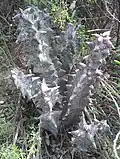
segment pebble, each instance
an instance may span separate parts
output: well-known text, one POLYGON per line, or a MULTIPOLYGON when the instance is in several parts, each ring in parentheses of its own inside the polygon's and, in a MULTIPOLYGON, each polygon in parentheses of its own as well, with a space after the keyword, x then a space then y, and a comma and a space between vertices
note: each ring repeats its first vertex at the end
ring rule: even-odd
POLYGON ((0 105, 4 104, 4 101, 1 100, 0 103, 0 105))

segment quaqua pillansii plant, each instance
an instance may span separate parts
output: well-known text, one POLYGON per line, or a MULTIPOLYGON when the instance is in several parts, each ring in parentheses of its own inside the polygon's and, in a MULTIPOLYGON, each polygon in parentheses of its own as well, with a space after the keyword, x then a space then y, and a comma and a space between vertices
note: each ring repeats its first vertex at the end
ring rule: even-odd
POLYGON ((53 28, 52 30, 54 24, 51 20, 50 16, 36 7, 31 6, 24 10, 21 9, 19 14, 14 17, 18 22, 18 31, 19 33, 16 42, 24 45, 24 50, 26 53, 27 63, 26 67, 29 68, 29 74, 15 67, 11 72, 16 86, 20 89, 22 98, 32 101, 39 115, 38 119, 40 120, 40 127, 50 132, 56 137, 59 133, 61 126, 69 130, 74 124, 77 128, 70 132, 67 132, 73 136, 71 142, 78 152, 83 151, 89 151, 90 146, 96 149, 95 139, 96 134, 103 134, 110 129, 106 121, 103 120, 101 121, 96 120, 87 125, 83 112, 85 107, 89 105, 91 101, 90 97, 92 88, 93 90, 95 85, 96 81, 102 74, 100 68, 110 53, 110 51, 113 46, 111 42, 109 37, 110 33, 109 31, 102 34, 94 34, 95 38, 92 42, 86 43, 90 46, 89 55, 85 56, 84 59, 85 63, 82 63, 80 59, 75 60, 75 58, 80 46, 80 40, 77 36, 76 31, 76 27, 69 23, 66 26, 65 31, 61 31, 59 35, 53 28))

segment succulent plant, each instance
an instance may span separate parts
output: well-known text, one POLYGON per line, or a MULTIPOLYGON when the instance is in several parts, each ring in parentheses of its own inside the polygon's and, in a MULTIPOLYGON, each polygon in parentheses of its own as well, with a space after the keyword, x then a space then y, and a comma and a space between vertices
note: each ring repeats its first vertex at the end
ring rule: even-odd
MULTIPOLYGON (((77 139, 77 138, 81 138, 81 131, 84 137, 80 141, 86 140, 85 135, 88 135, 89 141, 93 143, 95 148, 94 137, 99 129, 103 128, 105 122, 97 121, 90 124, 92 125, 88 125, 85 121, 79 124, 81 115, 85 107, 89 105, 90 101, 90 92, 94 87, 94 85, 97 79, 102 73, 100 69, 105 60, 109 55, 110 50, 113 46, 110 40, 110 32, 106 32, 102 34, 94 34, 95 38, 92 42, 88 42, 89 47, 90 45, 89 53, 84 59, 85 63, 81 63, 81 59, 75 60, 76 54, 78 53, 80 46, 80 39, 76 33, 78 28, 70 23, 66 25, 66 30, 57 32, 53 26, 54 24, 48 14, 40 10, 36 7, 31 6, 24 10, 20 10, 20 13, 14 17, 18 22, 18 32, 17 43, 23 45, 24 51, 27 56, 27 63, 26 67, 31 68, 29 67, 33 66, 32 73, 26 73, 21 70, 16 68, 12 70, 12 76, 16 85, 21 91, 23 97, 33 101, 36 107, 42 109, 42 111, 40 114, 40 121, 41 127, 51 132, 55 136, 57 136, 59 129, 62 123, 65 127, 69 127, 78 123, 83 130, 79 129, 70 133, 73 134, 73 145, 77 139)), ((86 150, 83 145, 79 150, 86 150)), ((77 148, 81 144, 77 141, 77 148)), ((108 126, 106 123, 106 129, 108 126)), ((85 143, 87 148, 87 142, 86 143, 85 143)))

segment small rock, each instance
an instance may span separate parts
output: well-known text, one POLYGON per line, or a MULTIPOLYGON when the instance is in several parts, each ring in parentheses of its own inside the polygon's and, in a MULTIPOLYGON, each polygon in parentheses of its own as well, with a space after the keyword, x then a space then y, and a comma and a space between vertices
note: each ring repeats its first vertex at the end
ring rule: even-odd
POLYGON ((1 100, 0 103, 0 105, 4 104, 4 101, 1 100))

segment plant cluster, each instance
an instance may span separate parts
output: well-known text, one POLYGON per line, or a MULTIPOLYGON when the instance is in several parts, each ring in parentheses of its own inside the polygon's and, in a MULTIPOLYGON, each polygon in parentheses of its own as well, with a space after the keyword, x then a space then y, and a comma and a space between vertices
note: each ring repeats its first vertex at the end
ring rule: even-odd
MULTIPOLYGON (((17 43, 24 45, 24 49, 26 52, 26 67, 28 71, 15 68, 11 71, 13 80, 18 89, 19 88, 21 92, 21 96, 25 101, 33 103, 37 116, 33 115, 39 120, 39 127, 51 132, 51 134, 57 137, 62 127, 67 128, 68 133, 73 136, 71 143, 75 148, 79 152, 83 151, 84 152, 90 151, 90 146, 94 149, 96 149, 95 137, 97 134, 101 135, 110 130, 108 125, 105 120, 101 121, 96 120, 87 125, 83 112, 86 106, 90 105, 92 101, 90 97, 93 89, 96 82, 102 74, 101 69, 102 64, 105 63, 105 59, 109 56, 110 50, 113 46, 110 40, 109 31, 102 34, 95 34, 95 39, 91 42, 86 43, 90 46, 89 54, 84 57, 84 64, 80 58, 76 59, 76 56, 79 50, 80 46, 80 39, 78 36, 77 31, 78 27, 70 23, 66 24, 65 31, 59 31, 59 34, 54 30, 53 23, 49 15, 35 7, 30 7, 17 14, 14 18, 19 21, 18 30, 19 32, 17 40, 17 43), (71 126, 75 126, 75 128, 70 132, 71 126)), ((26 110, 29 111, 30 107, 26 110)))
POLYGON ((69 0, 33 0, 13 1, 6 0, 1 2, 0 23, 1 32, 0 33, 0 145, 0 158, 19 159, 33 159, 37 158, 61 159, 94 158, 103 159, 110 158, 112 159, 119 158, 119 140, 120 136, 119 127, 119 123, 120 113, 119 108, 120 90, 119 69, 120 65, 119 52, 119 23, 120 19, 119 14, 119 0, 114 1, 98 0, 77 0, 73 1, 69 0), (19 7, 25 9, 21 10, 13 19, 16 21, 11 21, 11 16, 19 7), (112 50, 113 46, 110 40, 110 31, 114 46, 118 46, 112 50), (17 32, 15 33, 17 27, 17 32))

